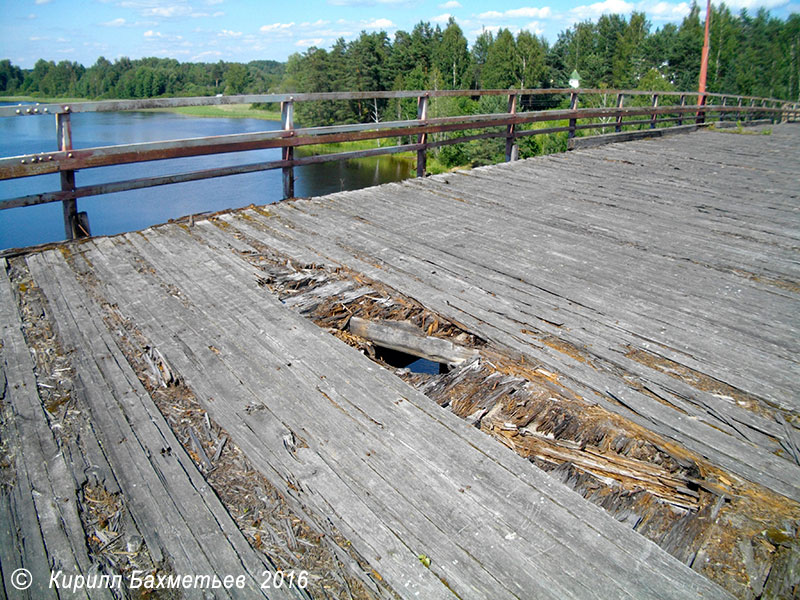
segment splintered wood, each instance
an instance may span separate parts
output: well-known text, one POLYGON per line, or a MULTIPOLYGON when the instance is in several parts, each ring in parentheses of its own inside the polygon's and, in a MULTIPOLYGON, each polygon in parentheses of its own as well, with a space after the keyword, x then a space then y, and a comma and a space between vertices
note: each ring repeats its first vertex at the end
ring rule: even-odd
POLYGON ((260 281, 277 293, 283 302, 390 369, 434 401, 502 442, 649 539, 740 596, 750 589, 781 589, 798 556, 797 545, 773 545, 764 532, 768 530, 793 531, 800 518, 800 505, 761 486, 751 484, 715 467, 702 457, 599 406, 590 405, 562 385, 554 375, 535 364, 525 364, 524 357, 485 347, 485 342, 466 333, 463 329, 386 286, 340 269, 331 272, 317 265, 293 265, 283 257, 248 254, 246 258, 265 272, 260 281), (421 339, 432 333, 458 344, 470 343, 476 356, 469 363, 439 375, 413 373, 382 361, 373 346, 382 344, 410 352, 408 340, 404 349, 372 330, 386 330, 388 323, 397 322, 404 340, 421 339))
POLYGON ((211 573, 244 577, 250 598, 434 599, 783 598, 800 596, 800 406, 798 400, 798 260, 796 175, 800 161, 800 129, 785 124, 768 136, 727 136, 711 132, 593 149, 309 199, 232 211, 112 237, 90 239, 21 254, 0 266, 0 556, 6 590, 9 573, 26 567, 34 578, 29 598, 58 597, 46 584, 53 564, 68 572, 118 575, 128 583, 136 570, 162 576, 211 573), (282 588, 261 589, 277 573, 304 573, 282 588))

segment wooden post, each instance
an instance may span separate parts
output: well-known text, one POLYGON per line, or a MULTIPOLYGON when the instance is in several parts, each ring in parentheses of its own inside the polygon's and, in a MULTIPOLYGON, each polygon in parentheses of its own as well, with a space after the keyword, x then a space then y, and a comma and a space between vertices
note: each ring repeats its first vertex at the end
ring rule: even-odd
POLYGON ((736 117, 737 123, 741 121, 742 117, 741 112, 742 102, 742 98, 740 97, 739 96, 737 105, 739 109, 738 111, 737 109, 736 117))
MULTIPOLYGON (((288 99, 290 100, 281 103, 282 130, 291 132, 294 128, 293 117, 293 98, 288 99)), ((294 185, 293 164, 282 168, 283 176, 283 192, 284 198, 290 198, 294 197, 294 185)), ((282 160, 287 161, 293 161, 294 157, 294 148, 288 146, 282 148, 282 160)))
MULTIPOLYGON (((753 116, 753 112, 754 111, 750 110, 748 112, 747 119, 746 119, 748 122, 752 120, 753 116)), ((755 99, 751 99, 749 106, 751 109, 754 108, 755 103, 755 99)))
MULTIPOLYGON (((653 112, 651 116, 650 129, 656 129, 657 116, 658 116, 656 112, 653 112)), ((654 93, 652 97, 652 106, 654 109, 658 107, 659 94, 654 93)))
MULTIPOLYGON (((426 172, 426 167, 427 133, 422 133, 418 135, 418 144, 423 144, 423 147, 417 151, 417 177, 424 177, 426 172)), ((428 106, 428 95, 418 97, 418 111, 417 116, 418 120, 423 122, 427 120, 428 106)))
MULTIPOLYGON (((577 120, 576 118, 569 118, 569 124, 568 139, 571 139, 575 137, 577 120)), ((570 110, 576 110, 578 102, 578 92, 572 92, 570 99, 570 110)))
MULTIPOLYGON (((71 130, 71 121, 69 112, 56 113, 57 142, 59 150, 70 152, 73 148, 71 130)), ((73 197, 62 201, 65 236, 67 240, 76 239, 79 235, 77 224, 77 200, 73 197)), ((61 190, 67 192, 74 192, 75 188, 75 172, 71 170, 60 172, 61 190)))
MULTIPOLYGON (((682 109, 686 106, 686 96, 687 95, 683 94, 680 97, 680 105, 682 109)), ((683 124, 683 117, 684 113, 680 111, 678 119, 678 126, 682 126, 683 124)))
POLYGON ((615 132, 617 133, 621 132, 623 116, 621 110, 624 105, 624 94, 620 93, 617 97, 617 107, 618 111, 616 119, 615 132))
MULTIPOLYGON (((506 163, 516 159, 514 155, 519 153, 514 153, 515 137, 515 124, 510 124, 507 126, 506 147, 505 157, 506 163)), ((508 113, 514 115, 517 111, 517 94, 510 94, 508 98, 508 113)))
MULTIPOLYGON (((766 107, 766 99, 762 99, 761 102, 761 106, 762 108, 766 107)), ((764 116, 764 112, 760 113, 760 118, 763 118, 764 116)))

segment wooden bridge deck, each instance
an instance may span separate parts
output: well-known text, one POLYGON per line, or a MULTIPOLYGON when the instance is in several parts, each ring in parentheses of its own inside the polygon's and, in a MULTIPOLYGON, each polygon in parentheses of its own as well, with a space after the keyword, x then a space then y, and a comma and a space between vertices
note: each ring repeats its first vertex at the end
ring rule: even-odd
POLYGON ((20 566, 34 574, 30 598, 60 597, 47 585, 51 569, 83 574, 147 572, 244 576, 252 597, 560 598, 747 598, 795 591, 800 517, 800 335, 800 203, 800 127, 783 124, 767 136, 708 132, 627 143, 233 212, 24 254, 4 262, 0 284, 3 397, 0 557, 6 594, 15 598, 9 577, 20 566), (475 357, 438 374, 411 373, 350 327, 353 315, 375 321, 409 321, 420 333, 471 349, 475 357), (310 586, 257 591, 266 570, 309 571, 310 586))

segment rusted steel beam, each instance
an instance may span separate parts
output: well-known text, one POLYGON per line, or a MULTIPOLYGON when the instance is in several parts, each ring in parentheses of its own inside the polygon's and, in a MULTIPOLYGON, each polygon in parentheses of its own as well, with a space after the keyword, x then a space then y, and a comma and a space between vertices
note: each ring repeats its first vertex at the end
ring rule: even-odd
MULTIPOLYGON (((416 177, 424 177, 426 172, 427 152, 427 131, 419 131, 417 142, 421 147, 417 152, 416 177)), ((427 116, 429 101, 429 97, 426 93, 418 98, 418 107, 417 116, 419 124, 427 122, 427 116)))
MULTIPOLYGON (((515 124, 511 124, 507 126, 505 157, 506 162, 510 162, 512 159, 513 151, 513 147, 515 143, 515 124)), ((508 98, 508 113, 512 115, 517 113, 517 104, 518 96, 515 94, 510 94, 508 98)))
MULTIPOLYGON (((619 133, 621 131, 622 119, 622 114, 621 112, 617 115, 615 127, 615 132, 619 133)), ((625 95, 621 93, 617 95, 617 109, 620 110, 624 107, 624 103, 625 95)))
MULTIPOLYGON (((76 186, 74 170, 65 170, 60 173, 61 190, 64 195, 62 203, 65 238, 69 240, 78 237, 77 216, 77 200, 73 193, 76 186)), ((71 117, 69 113, 56 114, 56 125, 57 145, 60 151, 69 153, 72 149, 71 117)))
MULTIPOLYGON (((577 118, 573 116, 569 120, 569 129, 568 138, 572 139, 575 135, 576 130, 577 118)), ((570 97, 570 110, 575 112, 577 108, 579 95, 577 91, 574 91, 570 97)))
MULTIPOLYGON (((288 163, 289 166, 283 168, 282 178, 283 180, 283 195, 284 199, 294 197, 294 173, 292 163, 294 156, 294 147, 286 146, 281 149, 282 156, 282 160, 288 163)), ((291 132, 294 128, 294 104, 293 99, 289 99, 281 104, 282 130, 291 132)))
POLYGON ((413 152, 419 149, 419 145, 411 144, 365 150, 317 155, 295 159, 291 162, 280 160, 201 170, 171 175, 141 178, 116 182, 80 187, 70 191, 57 191, 23 196, 0 201, 0 210, 29 206, 61 201, 66 199, 87 197, 159 186, 248 173, 341 160, 346 160, 404 152, 413 152))
MULTIPOLYGON (((658 113, 654 111, 652 114, 650 122, 650 129, 655 129, 657 121, 658 113)), ((657 92, 652 95, 652 106, 655 110, 658 107, 659 95, 657 92)))
MULTIPOLYGON (((0 159, 0 180, 73 170, 174 158, 233 152, 363 140, 505 126, 515 124, 567 119, 574 120, 603 117, 649 115, 692 111, 693 107, 668 106, 655 108, 642 107, 632 108, 600 108, 528 112, 512 115, 504 114, 428 119, 424 125, 417 121, 395 123, 373 124, 369 130, 364 130, 367 124, 350 127, 296 129, 292 131, 274 131, 132 144, 17 156, 0 159), (338 131, 339 133, 320 134, 325 131, 338 131)), ((758 113, 779 113, 783 109, 768 107, 753 107, 758 113)), ((708 105, 705 110, 738 111, 739 106, 719 107, 708 105)))

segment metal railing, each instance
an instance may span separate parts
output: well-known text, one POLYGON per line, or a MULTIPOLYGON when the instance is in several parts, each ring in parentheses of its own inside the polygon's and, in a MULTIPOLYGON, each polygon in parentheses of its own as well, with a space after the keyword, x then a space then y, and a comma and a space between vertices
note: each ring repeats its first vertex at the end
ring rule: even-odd
POLYGON ((522 90, 457 90, 344 92, 299 94, 275 94, 38 104, 0 107, 0 117, 55 115, 58 144, 58 151, 0 158, 0 181, 59 172, 62 189, 2 200, 0 210, 62 201, 66 236, 69 240, 87 234, 76 209, 79 198, 156 186, 282 168, 284 198, 294 197, 294 166, 404 152, 417 152, 416 176, 425 176, 428 149, 487 138, 506 138, 506 161, 516 159, 518 138, 563 132, 572 140, 580 130, 595 129, 602 133, 613 127, 615 134, 632 127, 700 126, 714 119, 750 122, 757 119, 794 120, 800 117, 798 104, 776 99, 710 93, 699 99, 696 92, 646 92, 635 90, 559 89, 526 89, 522 90), (281 107, 281 130, 89 148, 73 148, 70 114, 88 112, 133 111, 147 109, 238 104, 279 103, 281 107), (281 148, 281 160, 261 162, 77 187, 75 170, 193 156, 264 149, 281 148), (417 119, 304 128, 294 127, 294 104, 315 101, 401 99, 416 99, 417 119), (429 118, 431 99, 456 96, 506 96, 507 112, 429 118), (295 157, 295 147, 387 138, 417 138, 414 142, 363 150, 295 157), (569 98, 569 109, 518 111, 537 96, 569 98), (613 106, 580 107, 581 99, 614 99, 613 106), (522 129, 526 124, 567 122, 546 128, 522 129), (430 140, 429 134, 469 134, 430 140), (475 134, 470 130, 493 130, 475 134))

